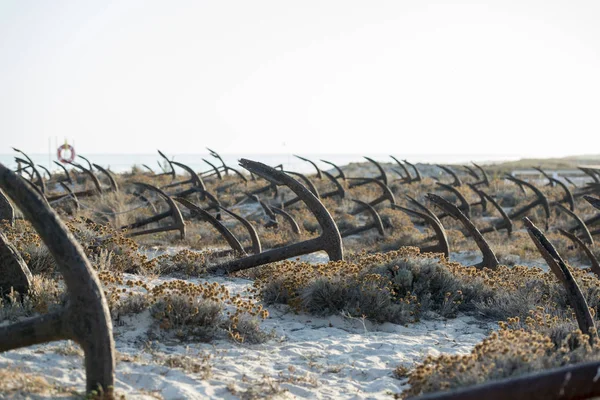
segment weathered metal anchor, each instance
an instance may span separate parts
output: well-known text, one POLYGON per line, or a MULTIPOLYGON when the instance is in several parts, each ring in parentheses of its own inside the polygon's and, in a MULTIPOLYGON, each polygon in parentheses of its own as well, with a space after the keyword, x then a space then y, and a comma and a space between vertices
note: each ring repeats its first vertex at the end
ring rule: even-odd
POLYGON ((309 159, 296 155, 293 156, 308 163, 309 163, 315 168, 318 179, 322 179, 322 172, 316 163, 315 163, 309 159))
POLYGON ((8 199, 0 189, 0 221, 7 221, 10 226, 14 226, 15 214, 14 209, 8 199))
POLYGON ((434 253, 442 253, 447 258, 449 255, 449 245, 447 235, 443 226, 437 217, 433 212, 413 198, 409 196, 406 196, 410 203, 422 211, 417 211, 397 205, 392 205, 392 208, 398 210, 402 211, 408 215, 411 216, 423 219, 435 232, 435 237, 437 240, 437 244, 428 246, 419 246, 421 253, 425 253, 429 252, 434 253))
POLYGON ((402 160, 404 163, 410 166, 411 166, 414 171, 415 176, 416 177, 412 178, 412 182, 417 182, 422 181, 422 177, 419 171, 416 166, 416 165, 411 163, 406 160, 402 160))
POLYGON ((452 176, 453 178, 453 182, 448 185, 450 185, 456 187, 461 186, 462 182, 458 176, 453 170, 448 167, 438 164, 436 164, 436 166, 452 176))
POLYGON ((474 224, 470 220, 467 216, 462 213, 456 206, 442 197, 432 193, 428 193, 427 197, 430 201, 455 219, 461 222, 463 226, 473 238, 481 252, 483 256, 483 260, 474 266, 478 268, 485 268, 496 269, 499 264, 499 262, 494 253, 485 239, 474 224))
POLYGON ((113 399, 115 363, 115 354, 110 313, 100 282, 85 255, 67 228, 43 198, 30 188, 21 178, 0 163, 0 186, 16 204, 31 223, 46 245, 64 279, 69 296, 66 306, 58 311, 27 319, 0 328, 0 352, 47 342, 68 339, 75 341, 83 348, 85 358, 86 380, 86 389, 88 393, 96 390, 99 398, 113 399))
MULTIPOLYGON (((305 183, 307 188, 319 199, 320 199, 319 193, 317 188, 308 177, 303 174, 295 172, 289 171, 285 171, 286 173, 291 175, 298 176, 305 183)), ((302 200, 298 195, 296 197, 284 202, 282 206, 286 208, 302 200)))
POLYGON ((512 212, 509 216, 512 219, 518 218, 524 215, 529 211, 535 207, 539 205, 543 207, 546 217, 546 224, 547 226, 547 221, 550 217, 550 208, 549 203, 546 196, 536 187, 532 184, 523 180, 507 175, 505 178, 521 186, 525 186, 531 189, 536 195, 536 199, 528 204, 523 206, 517 210, 512 212))
POLYGON ((341 233, 342 238, 358 234, 372 229, 376 229, 380 236, 385 236, 385 232, 382 220, 378 213, 372 206, 365 202, 356 199, 352 199, 355 203, 362 205, 362 209, 366 211, 370 214, 371 218, 371 222, 362 226, 351 228, 342 232, 341 233))
POLYGON ((491 226, 481 229, 480 228, 480 233, 483 234, 494 231, 498 231, 503 229, 507 229, 508 236, 512 236, 513 226, 512 221, 508 215, 495 199, 487 193, 480 188, 479 191, 484 198, 491 203, 494 207, 500 214, 503 220, 499 223, 492 224, 491 226))
MULTIPOLYGON (((443 190, 449 191, 454 194, 461 204, 457 207, 470 218, 470 205, 466 199, 460 191, 455 187, 445 183, 437 182, 435 183, 443 190)), ((448 214, 444 213, 437 216, 440 220, 447 216, 448 214)))
POLYGON ((334 177, 336 178, 334 179, 339 179, 346 180, 346 177, 342 169, 332 162, 325 160, 321 159, 322 162, 332 166, 337 172, 338 175, 334 177))
POLYGON ((403 170, 405 175, 404 175, 399 171, 395 169, 392 170, 397 173, 401 178, 402 183, 410 184, 414 181, 410 173, 404 164, 400 162, 397 158, 391 155, 390 156, 398 165, 403 170))
POLYGON ((285 173, 261 163, 241 158, 240 165, 249 171, 266 179, 278 185, 286 185, 299 196, 313 214, 321 226, 322 232, 319 237, 275 249, 264 251, 259 254, 252 255, 218 265, 209 268, 209 272, 223 272, 228 273, 250 268, 272 262, 280 261, 288 258, 323 250, 327 252, 330 260, 334 261, 343 259, 343 253, 342 240, 338 228, 330 214, 316 196, 300 183, 285 173))
MULTIPOLYGON (((169 166, 171 170, 172 171, 166 171, 162 173, 157 175, 158 176, 167 175, 171 175, 172 179, 176 179, 176 172, 172 164, 172 161, 168 159, 168 157, 163 153, 159 150, 157 150, 160 156, 166 161, 169 166)), ((164 170, 162 165, 157 161, 160 168, 164 170)))
POLYGON ((14 246, 2 232, 0 232, 0 298, 8 294, 13 290, 22 295, 27 295, 32 283, 33 277, 28 267, 18 251, 14 246))
MULTIPOLYGON (((383 202, 389 200, 391 204, 396 204, 396 202, 393 194, 389 187, 382 181, 374 178, 347 178, 350 180, 360 180, 365 181, 365 184, 369 183, 373 183, 377 185, 382 190, 382 194, 377 198, 368 203, 369 205, 374 206, 383 202)), ((350 215, 355 215, 363 211, 363 207, 357 207, 350 215)))
POLYGON ((322 171, 323 175, 335 185, 336 189, 322 194, 320 196, 321 199, 323 199, 331 197, 338 196, 342 199, 345 198, 346 193, 344 188, 336 178, 328 172, 326 171, 322 171))
MULTIPOLYGON (((380 181, 387 185, 388 183, 387 175, 386 175, 385 171, 381 165, 376 161, 368 157, 364 156, 364 158, 368 160, 370 162, 376 167, 380 174, 376 177, 370 179, 375 179, 380 181)), ((367 181, 359 181, 359 182, 351 184, 350 184, 349 188, 351 188, 361 186, 368 183, 367 181)), ((366 179, 364 178, 352 178, 353 180, 360 179, 366 179)))
POLYGON ((172 200, 174 200, 186 207, 191 213, 194 216, 200 220, 210 223, 221 235, 225 239, 236 255, 245 255, 246 253, 240 242, 231 231, 218 220, 208 212, 184 198, 176 197, 172 200))
POLYGON ((148 224, 160 221, 168 217, 173 217, 173 223, 167 226, 144 230, 140 231, 128 232, 126 236, 130 237, 175 230, 179 230, 182 240, 185 236, 185 223, 182 214, 172 198, 160 189, 152 185, 140 182, 135 182, 133 183, 156 193, 165 200, 169 208, 169 210, 165 212, 143 220, 121 227, 121 230, 125 229, 129 230, 139 228, 148 224))

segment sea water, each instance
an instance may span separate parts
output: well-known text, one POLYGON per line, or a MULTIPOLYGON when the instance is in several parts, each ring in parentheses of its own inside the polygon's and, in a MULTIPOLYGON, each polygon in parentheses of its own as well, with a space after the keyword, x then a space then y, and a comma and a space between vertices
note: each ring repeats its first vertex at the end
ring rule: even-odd
MULTIPOLYGON (((130 172, 134 165, 144 170, 143 165, 147 165, 155 172, 161 172, 166 166, 165 160, 157 154, 85 154, 84 156, 92 162, 117 173, 130 172)), ((296 157, 292 154, 221 154, 222 158, 227 165, 237 169, 242 169, 238 165, 238 160, 244 158, 264 163, 271 166, 283 165, 283 169, 304 173, 310 173, 316 171, 311 164, 296 157)), ((407 159, 410 163, 453 164, 458 164, 474 162, 485 163, 516 160, 521 157, 510 155, 487 155, 483 154, 445 155, 414 155, 392 154, 399 160, 407 159)), ((313 161, 322 169, 329 170, 333 167, 320 160, 329 161, 339 166, 343 166, 355 162, 366 162, 364 155, 382 163, 394 163, 393 159, 387 154, 301 154, 301 156, 313 161)), ((207 161, 218 167, 221 166, 221 162, 209 154, 198 154, 167 154, 168 159, 185 164, 197 172, 203 172, 212 169, 207 161)), ((54 163, 57 159, 56 154, 27 154, 35 163, 47 168, 51 171, 57 171, 61 168, 54 163)), ((16 170, 17 164, 14 157, 25 158, 20 154, 16 152, 12 154, 0 154, 0 163, 16 170)), ((86 161, 76 156, 75 161, 87 167, 86 161)))

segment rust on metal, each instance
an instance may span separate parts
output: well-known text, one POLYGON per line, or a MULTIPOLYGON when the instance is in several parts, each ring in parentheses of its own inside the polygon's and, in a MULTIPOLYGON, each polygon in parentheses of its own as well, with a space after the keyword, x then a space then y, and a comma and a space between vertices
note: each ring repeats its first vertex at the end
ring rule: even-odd
MULTIPOLYGON (((575 210, 574 198, 572 193, 566 185, 561 181, 557 179, 550 177, 549 180, 554 183, 555 187, 557 184, 565 193, 564 197, 560 200, 559 199, 558 203, 566 203, 568 204, 571 211, 575 210)), ((558 202, 554 202, 549 205, 553 205, 557 203, 558 202)))
POLYGON ((94 167, 99 170, 102 174, 106 176, 109 182, 110 187, 110 191, 114 192, 118 192, 119 188, 117 183, 115 179, 109 171, 101 166, 97 164, 93 164, 94 167))
POLYGON ((272 262, 280 261, 288 258, 323 250, 328 254, 330 260, 343 260, 343 254, 342 239, 336 224, 330 214, 317 197, 304 186, 287 174, 261 163, 241 158, 240 165, 249 171, 266 179, 274 184, 287 186, 300 197, 317 220, 322 231, 319 237, 275 249, 264 251, 259 254, 252 255, 211 267, 208 272, 224 272, 228 273, 250 268, 272 262))
POLYGON ((280 215, 284 218, 290 227, 293 233, 299 235, 300 233, 300 228, 298 224, 291 214, 288 213, 284 210, 280 208, 270 205, 272 206, 269 206, 273 213, 280 215))
POLYGON ((79 154, 77 154, 77 158, 78 157, 82 159, 87 163, 88 167, 89 170, 93 170, 92 163, 85 157, 79 154))
POLYGON ((589 307, 577 283, 566 264, 554 247, 540 230, 525 216, 523 221, 533 242, 551 270, 563 285, 567 294, 567 298, 571 307, 575 312, 579 328, 583 333, 589 335, 590 344, 593 344, 598 338, 595 325, 594 320, 590 312, 589 307))
POLYGON ((53 162, 61 168, 62 168, 65 174, 64 182, 65 181, 66 181, 70 184, 73 185, 73 182, 69 173, 69 172, 63 164, 55 161, 53 162))
POLYGON ((480 233, 484 234, 489 232, 503 230, 501 229, 506 229, 509 237, 511 236, 513 231, 513 225, 512 221, 508 215, 504 210, 493 197, 484 191, 479 189, 481 193, 494 207, 500 214, 502 218, 502 221, 491 226, 480 230, 480 233))
POLYGON ((346 180, 346 177, 342 169, 338 166, 332 162, 325 160, 321 159, 322 162, 332 166, 337 172, 338 175, 334 177, 336 178, 334 179, 339 179, 346 180))
MULTIPOLYGON (((308 189, 320 200, 320 196, 317 188, 308 177, 303 174, 296 172, 288 171, 284 171, 285 173, 299 177, 305 184, 308 189)), ((302 200, 299 196, 293 198, 284 202, 282 207, 286 208, 302 200)))
POLYGON ((514 211, 509 215, 511 219, 519 218, 535 207, 539 205, 543 207, 546 217, 546 222, 550 217, 550 208, 549 203, 546 196, 536 187, 532 184, 528 182, 514 177, 510 175, 506 175, 506 179, 507 179, 517 184, 522 187, 527 187, 531 189, 536 195, 536 199, 528 204, 521 207, 518 210, 514 211))
POLYGON ((15 214, 14 209, 10 202, 0 188, 0 221, 7 221, 10 226, 14 226, 15 214))
POLYGON ((482 207, 482 211, 485 212, 487 211, 487 198, 483 195, 481 190, 474 184, 470 183, 467 183, 471 190, 476 193, 479 197, 479 201, 474 203, 469 204, 471 207, 480 206, 482 207))
POLYGON ((586 244, 593 245, 593 239, 591 234, 585 223, 576 213, 565 207, 562 204, 558 203, 554 205, 573 219, 581 232, 582 235, 581 240, 585 242, 586 244))
POLYGON ((547 185, 553 187, 555 186, 555 179, 541 168, 542 167, 531 167, 535 170, 539 172, 549 181, 547 185))
POLYGON ((226 176, 228 176, 229 175, 228 170, 228 168, 226 164, 220 155, 215 151, 210 149, 211 148, 206 147, 207 150, 209 151, 210 155, 216 158, 221 162, 223 171, 224 171, 226 176))
POLYGON ((97 193, 102 194, 103 190, 100 183, 98 179, 95 175, 91 170, 86 168, 79 164, 74 162, 69 162, 67 163, 79 169, 87 175, 91 180, 97 192, 97 193))
POLYGON ((467 173, 477 181, 480 181, 481 178, 473 168, 467 165, 463 165, 462 167, 467 171, 467 173))
POLYGON ((5 296, 11 293, 11 289, 22 295, 28 294, 32 283, 33 277, 25 262, 18 251, 15 247, 1 231, 0 234, 0 299, 5 296))
POLYGON ((0 352, 47 342, 68 339, 75 341, 83 348, 86 373, 86 388, 88 393, 95 391, 103 394, 102 398, 112 399, 115 380, 115 353, 110 312, 99 280, 81 248, 68 229, 43 198, 39 195, 16 174, 0 163, 0 186, 15 203, 31 223, 52 255, 63 278, 70 299, 61 310, 30 318, 8 325, 0 327, 0 352))
POLYGON ((42 165, 38 164, 37 166, 46 172, 46 173, 48 177, 48 181, 52 180, 52 174, 47 168, 42 165))
POLYGON ((180 232, 181 239, 185 238, 185 223, 181 212, 171 197, 159 188, 143 182, 134 182, 132 183, 157 194, 168 204, 169 211, 133 223, 122 227, 119 229, 135 229, 163 219, 169 217, 173 217, 173 223, 169 225, 140 231, 127 232, 126 236, 131 237, 149 234, 176 230, 180 232))
POLYGON ((251 241, 251 248, 245 248, 245 251, 254 254, 259 254, 262 250, 261 243, 257 232, 253 225, 245 218, 234 212, 233 211, 222 206, 218 207, 227 214, 239 221, 246 229, 250 237, 251 241))
POLYGON ((387 186, 388 182, 388 181, 386 173, 384 169, 378 162, 371 158, 364 156, 365 159, 372 163, 376 167, 379 172, 379 176, 378 176, 374 179, 382 180, 387 186))
POLYGON ((473 162, 471 163, 481 172, 482 176, 482 180, 478 182, 477 182, 474 184, 478 186, 481 185, 488 186, 489 188, 489 178, 486 172, 482 167, 477 164, 473 162))
POLYGON ((434 231, 437 240, 437 244, 429 246, 419 246, 421 253, 442 253, 446 258, 449 257, 449 244, 446 232, 443 226, 435 214, 426 207, 418 202, 414 199, 409 199, 412 204, 417 203, 417 207, 422 211, 417 211, 409 208, 397 205, 392 205, 393 209, 399 210, 407 214, 407 215, 423 219, 434 231))
POLYGON ((214 173, 210 175, 216 175, 219 180, 221 180, 223 179, 221 173, 217 167, 213 164, 207 160, 203 158, 202 160, 206 163, 212 168, 213 172, 214 173))
MULTIPOLYGON (((375 206, 387 200, 392 204, 396 204, 395 198, 392 192, 388 186, 382 181, 377 179, 371 178, 348 178, 348 180, 358 180, 365 181, 365 184, 372 183, 376 185, 381 189, 382 193, 379 197, 367 203, 372 206, 375 206)), ((357 207, 350 215, 355 215, 363 211, 363 207, 357 207)))
POLYGON ((597 378, 600 367, 600 361, 592 361, 528 374, 521 376, 492 381, 468 387, 442 392, 438 392, 416 397, 412 397, 406 400, 542 400, 579 400, 595 398, 600 395, 600 383, 597 378))
POLYGON ((46 188, 45 183, 43 177, 39 172, 35 166, 35 165, 29 156, 25 153, 19 149, 13 148, 17 152, 23 155, 26 159, 26 160, 16 157, 15 158, 16 161, 22 163, 26 165, 32 169, 32 173, 35 177, 35 185, 38 186, 42 193, 45 194, 46 192, 46 188))
POLYGON ((404 172, 405 176, 401 173, 398 171, 394 169, 395 172, 400 176, 403 183, 405 183, 409 184, 413 182, 413 179, 409 171, 404 164, 400 162, 397 158, 391 155, 390 156, 396 163, 404 172))
POLYGON ((593 252, 586 243, 585 243, 578 237, 574 234, 567 231, 563 229, 559 228, 558 230, 562 235, 566 237, 583 250, 587 257, 590 261, 591 267, 591 271, 600 279, 600 264, 593 252))
MULTIPOLYGON (((172 179, 175 179, 176 177, 176 173, 171 160, 163 153, 159 150, 157 150, 160 156, 166 161, 169 166, 171 170, 172 171, 166 171, 158 175, 171 175, 172 179)), ((159 162, 159 166, 164 170, 160 163, 159 162)))
POLYGON ((357 199, 353 199, 351 200, 361 205, 363 211, 367 211, 371 217, 371 222, 366 224, 362 226, 355 227, 341 232, 341 237, 346 237, 358 234, 372 229, 376 229, 380 236, 385 236, 385 232, 384 228, 383 223, 379 214, 372 206, 365 202, 357 199))
POLYGON ((323 170, 322 172, 328 180, 332 182, 336 189, 322 194, 320 195, 321 199, 323 199, 331 197, 338 196, 342 199, 344 199, 346 194, 344 188, 338 180, 332 175, 328 172, 323 170))
POLYGON ((406 160, 402 160, 404 163, 410 166, 411 166, 414 171, 415 176, 412 181, 415 182, 422 181, 422 177, 419 171, 416 166, 416 165, 411 163, 406 160))
POLYGON ((200 220, 210 223, 221 235, 225 239, 232 249, 237 255, 245 255, 246 253, 240 242, 230 230, 208 212, 184 198, 178 197, 174 197, 174 200, 186 207, 191 213, 194 216, 200 220))
MULTIPOLYGON (((435 183, 443 190, 449 191, 455 195, 460 203, 458 207, 467 217, 470 217, 470 211, 471 213, 470 205, 466 199, 460 191, 454 186, 440 182, 435 183)), ((447 215, 442 215, 437 217, 441 219, 447 215)))
POLYGON ((597 209, 600 210, 600 198, 592 197, 594 196, 585 195, 584 198, 587 202, 597 209))
POLYGON ((462 184, 462 182, 456 173, 450 168, 446 166, 438 164, 436 164, 436 166, 452 176, 453 178, 453 182, 449 184, 456 187, 463 185, 462 184))
POLYGON ((460 222, 473 238, 481 252, 483 256, 483 260, 474 267, 483 268, 495 269, 499 266, 499 261, 483 236, 476 227, 465 214, 463 214, 459 208, 442 197, 432 193, 428 193, 427 198, 435 205, 460 222))
POLYGON ((181 181, 176 181, 162 187, 164 189, 183 185, 190 184, 195 187, 198 187, 205 191, 206 189, 205 185, 201 177, 191 168, 185 164, 174 161, 170 163, 186 171, 190 175, 189 179, 181 181))
POLYGON ((309 159, 298 155, 292 155, 295 157, 301 160, 309 163, 315 168, 318 179, 322 179, 322 172, 316 163, 315 163, 309 159))

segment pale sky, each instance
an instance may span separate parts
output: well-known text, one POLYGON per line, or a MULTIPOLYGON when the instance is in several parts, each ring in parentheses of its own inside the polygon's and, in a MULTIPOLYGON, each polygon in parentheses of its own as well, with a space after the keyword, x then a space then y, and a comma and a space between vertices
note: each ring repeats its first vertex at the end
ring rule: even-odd
POLYGON ((52 1, 0 0, 0 153, 10 153, 13 146, 32 153, 47 153, 50 139, 74 141, 79 153, 154 153, 157 147, 170 154, 204 152, 206 145, 223 153, 263 153, 518 154, 546 157, 600 152, 600 1, 508 1, 324 1, 52 1))

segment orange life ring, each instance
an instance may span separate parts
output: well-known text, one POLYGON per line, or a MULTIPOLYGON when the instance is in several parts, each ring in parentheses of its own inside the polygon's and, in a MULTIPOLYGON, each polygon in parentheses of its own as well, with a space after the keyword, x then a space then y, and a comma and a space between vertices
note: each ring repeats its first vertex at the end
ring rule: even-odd
POLYGON ((76 154, 74 148, 70 145, 66 143, 57 148, 57 157, 59 161, 63 163, 72 162, 75 158, 76 154), (68 151, 68 155, 63 154, 68 151))

